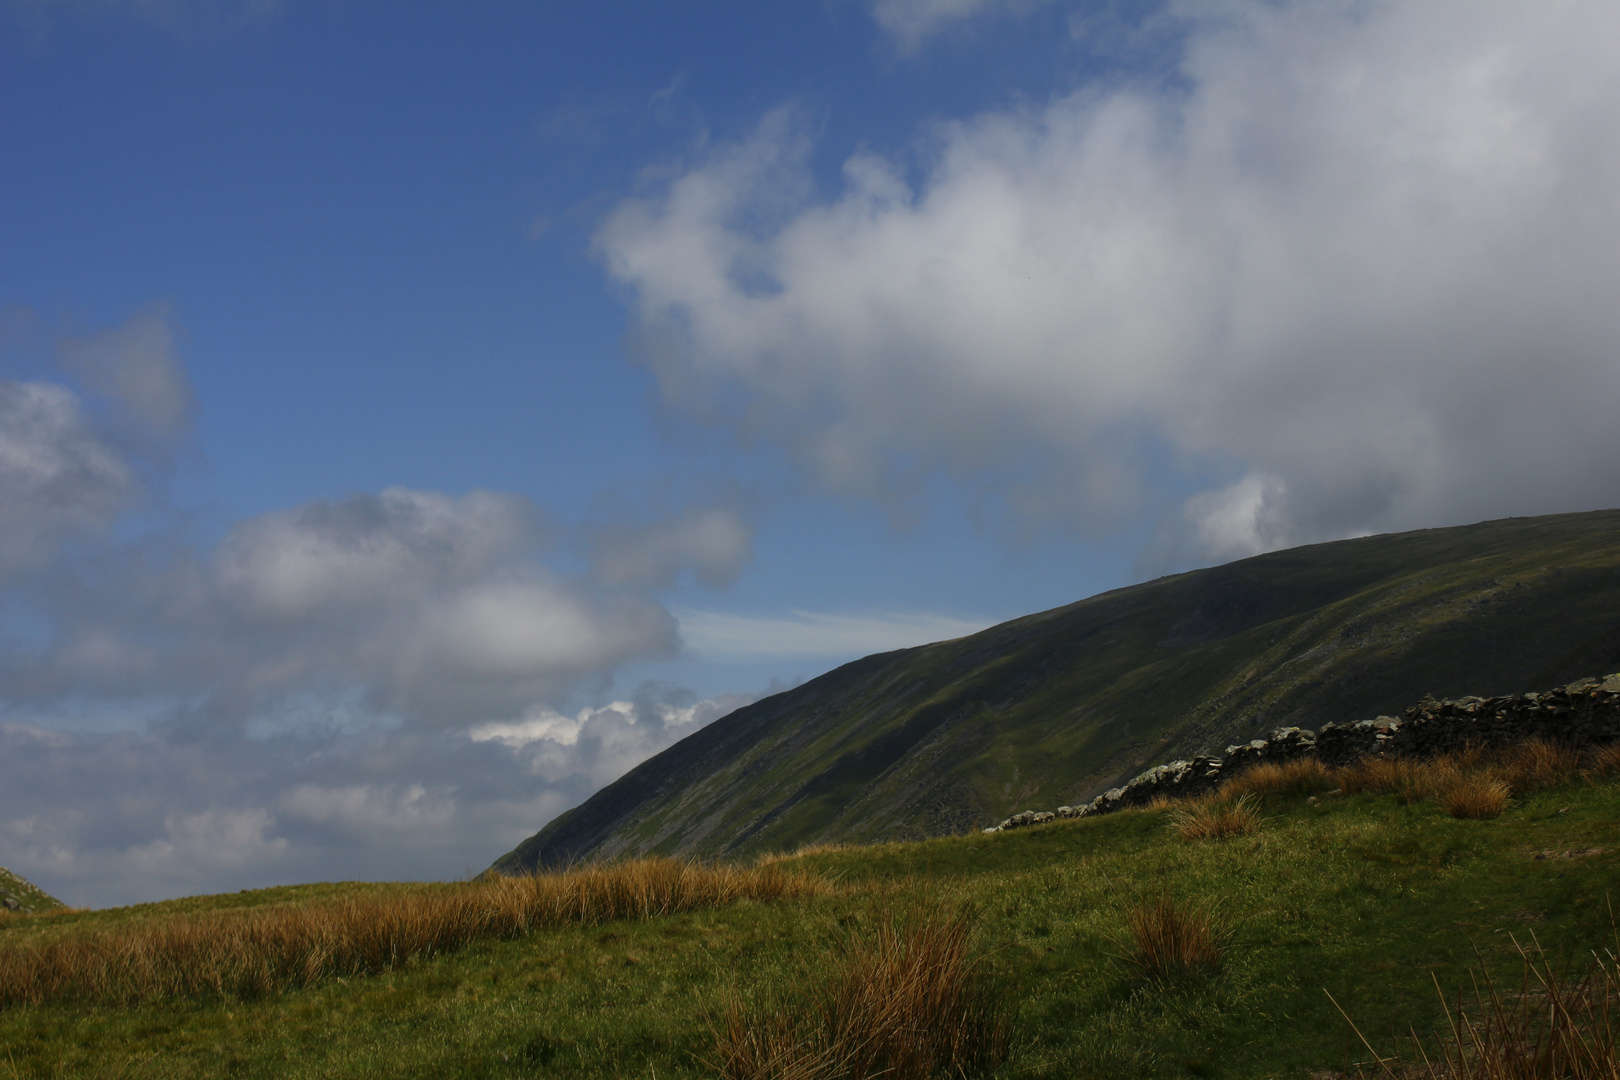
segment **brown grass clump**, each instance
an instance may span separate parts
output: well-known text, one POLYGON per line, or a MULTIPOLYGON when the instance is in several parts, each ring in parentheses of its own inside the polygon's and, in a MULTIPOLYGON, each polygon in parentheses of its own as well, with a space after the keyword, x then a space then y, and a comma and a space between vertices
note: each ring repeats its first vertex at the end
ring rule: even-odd
POLYGON ((1584 974, 1572 981, 1559 975, 1538 945, 1529 949, 1514 940, 1522 962, 1521 984, 1515 993, 1504 993, 1480 960, 1472 1002, 1448 1003, 1436 979, 1446 1017, 1446 1028, 1438 1034, 1435 1056, 1431 1057, 1414 1031, 1412 1035, 1412 1062, 1379 1056, 1351 1020, 1351 1026, 1385 1077, 1419 1076, 1432 1080, 1614 1080, 1620 1076, 1620 1056, 1615 1047, 1620 1034, 1620 973, 1613 950, 1596 955, 1584 974))
POLYGON ((830 886, 819 878, 774 867, 744 868, 696 865, 672 859, 654 858, 531 876, 488 879, 434 889, 245 910, 179 916, 0 950, 0 1007, 63 1000, 116 1003, 199 994, 249 998, 312 984, 330 975, 365 975, 400 967, 415 959, 455 950, 481 938, 516 938, 541 927, 650 917, 729 904, 744 899, 770 900, 824 893, 830 886))
POLYGON ((1264 824, 1255 806, 1256 799, 1252 793, 1246 793, 1231 801, 1220 798, 1192 803, 1187 809, 1176 811, 1171 818, 1170 827, 1185 840, 1215 840, 1253 833, 1264 824))
POLYGON ((938 1076, 960 1077, 987 1074, 1006 1057, 1011 1038, 1011 1009, 983 983, 980 964, 971 951, 971 922, 965 915, 914 914, 908 919, 883 924, 871 937, 853 942, 844 953, 836 970, 809 1005, 783 1005, 760 1012, 750 1010, 737 995, 730 996, 721 1020, 714 1024, 715 1060, 707 1063, 726 1080, 924 1080, 938 1076))
MULTIPOLYGON (((1569 746, 1532 738, 1512 747, 1487 750, 1475 748, 1426 760, 1399 758, 1366 758, 1331 772, 1346 794, 1359 792, 1392 793, 1405 802, 1436 800, 1454 817, 1487 818, 1501 813, 1511 795, 1529 793, 1571 781, 1582 773, 1582 756, 1569 746)), ((1588 755, 1586 776, 1598 775, 1595 768, 1620 769, 1620 748, 1610 753, 1588 755)))
POLYGON ((1299 758, 1284 762, 1265 762, 1255 765, 1234 778, 1223 787, 1223 795, 1234 796, 1250 793, 1262 796, 1268 794, 1293 795, 1309 795, 1330 790, 1337 786, 1337 781, 1328 767, 1315 758, 1299 758))
POLYGON ((1487 775, 1475 774, 1462 778, 1440 797, 1440 802, 1447 814, 1454 818, 1475 819, 1493 818, 1500 815, 1508 804, 1511 788, 1507 782, 1487 775))
POLYGON ((840 853, 851 849, 851 845, 839 843, 822 842, 802 845, 791 851, 770 852, 758 856, 755 861, 756 866, 768 866, 787 861, 813 856, 840 853))
POLYGON ((1203 906, 1179 907, 1166 893, 1151 903, 1138 905, 1129 912, 1127 920, 1131 948, 1124 958, 1154 979, 1171 980, 1186 974, 1210 971, 1220 966, 1226 933, 1217 927, 1209 909, 1203 906))
POLYGON ((1365 758, 1339 770, 1339 777, 1343 791, 1347 794, 1362 792, 1393 794, 1402 802, 1411 803, 1440 797, 1458 783, 1475 763, 1454 754, 1427 760, 1416 760, 1404 758, 1365 758))
POLYGON ((1620 773, 1620 742, 1589 750, 1584 761, 1583 775, 1590 780, 1620 773))
POLYGON ((1345 794, 1369 793, 1382 794, 1394 793, 1406 787, 1415 762, 1401 758, 1365 757, 1335 771, 1341 788, 1345 794))
POLYGON ((1567 745, 1538 739, 1529 740, 1500 753, 1503 778, 1515 793, 1525 793, 1567 783, 1579 775, 1581 763, 1579 752, 1567 745))

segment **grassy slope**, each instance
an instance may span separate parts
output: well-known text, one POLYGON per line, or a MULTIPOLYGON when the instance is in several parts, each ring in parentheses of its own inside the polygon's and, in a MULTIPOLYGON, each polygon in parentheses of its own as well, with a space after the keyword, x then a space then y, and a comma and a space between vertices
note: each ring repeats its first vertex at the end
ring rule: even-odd
MULTIPOLYGON (((1429 970, 1448 987, 1463 985, 1476 947, 1508 973, 1509 933, 1572 951, 1602 943, 1609 930, 1604 898, 1620 884, 1620 782, 1543 791, 1493 821, 1453 821, 1431 804, 1401 805, 1389 797, 1271 802, 1262 834, 1219 843, 1188 843, 1167 832, 1165 811, 1139 811, 991 836, 980 835, 822 854, 805 860, 845 882, 843 895, 802 902, 752 905, 643 922, 549 931, 420 963, 406 970, 256 1001, 192 1001, 119 1009, 62 1005, 0 1012, 0 1076, 207 1077, 682 1077, 702 1075, 693 1058, 707 1046, 704 1012, 728 985, 753 993, 799 986, 838 942, 895 907, 969 902, 979 911, 981 940, 1003 991, 1019 1001, 1019 1042, 1000 1077, 1297 1077, 1346 1063, 1346 1029, 1321 991, 1328 988, 1374 1037, 1439 1021, 1429 970), (1151 985, 1111 958, 1127 906, 1166 889, 1185 900, 1216 899, 1235 932, 1222 973, 1174 988, 1151 985)), ((0 948, 16 941, 162 915, 151 907, 0 922, 0 948)), ((299 895, 275 890, 185 902, 189 907, 284 902, 299 895)))
POLYGON ((1286 724, 1312 726, 1396 712, 1424 695, 1519 693, 1620 667, 1620 510, 1493 522, 1298 548, 1122 589, 948 642, 869 657, 730 715, 655 757, 552 823, 495 865, 504 870, 563 864, 581 857, 673 852, 735 856, 823 841, 871 841, 953 834, 1025 808, 1077 803, 1157 762, 1213 748, 1286 724))

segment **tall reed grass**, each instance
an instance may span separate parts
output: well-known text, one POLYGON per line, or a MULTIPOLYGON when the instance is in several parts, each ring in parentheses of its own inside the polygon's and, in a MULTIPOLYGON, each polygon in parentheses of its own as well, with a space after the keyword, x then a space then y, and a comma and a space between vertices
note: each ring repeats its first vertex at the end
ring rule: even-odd
POLYGON ((1262 762, 1241 773, 1222 787, 1222 793, 1229 798, 1249 794, 1309 795, 1327 791, 1338 785, 1332 770, 1316 758, 1299 758, 1283 762, 1262 762))
POLYGON ((967 1077, 988 1074, 1007 1056, 1012 1035, 1010 1004, 989 986, 972 948, 972 921, 964 914, 946 915, 920 909, 849 942, 831 975, 804 1000, 780 1002, 755 1010, 733 993, 714 1027, 715 1051, 709 1066, 725 1080, 926 1080, 936 1077, 967 1077))
POLYGON ((1185 840, 1217 840, 1254 833, 1263 826, 1253 792, 1245 793, 1233 800, 1226 799, 1224 790, 1216 798, 1192 802, 1187 807, 1171 814, 1170 828, 1185 840))
POLYGON ((1465 777, 1440 796, 1440 803, 1450 817, 1462 819, 1487 819, 1499 816, 1508 805, 1511 790, 1508 784, 1502 780, 1488 776, 1474 776, 1465 777))
POLYGON ((1617 1080, 1620 1076, 1620 1054, 1615 1046, 1620 1033, 1620 967, 1613 949, 1593 953, 1591 963, 1574 980, 1561 975, 1537 943, 1528 948, 1514 940, 1523 967, 1517 990, 1500 988, 1482 959, 1476 969, 1472 1001, 1449 1002, 1436 980, 1445 1015, 1445 1027, 1435 1036, 1432 1056, 1414 1029, 1408 1058, 1380 1056, 1346 1013, 1340 1010, 1384 1077, 1420 1077, 1429 1080, 1617 1080))
POLYGON ((1208 906, 1178 905, 1167 893, 1154 901, 1133 907, 1127 916, 1128 948, 1122 958, 1154 979, 1168 981, 1190 974, 1212 971, 1221 965, 1228 932, 1220 926, 1208 906))
POLYGON ((456 950, 482 939, 510 939, 550 926, 654 917, 748 900, 773 900, 820 894, 831 888, 823 879, 777 866, 747 868, 699 865, 672 859, 655 858, 524 877, 497 877, 439 889, 172 917, 98 932, 68 933, 54 940, 0 949, 0 1007, 68 1000, 115 1004, 178 996, 212 995, 249 998, 313 984, 326 977, 371 974, 403 966, 415 959, 456 950))

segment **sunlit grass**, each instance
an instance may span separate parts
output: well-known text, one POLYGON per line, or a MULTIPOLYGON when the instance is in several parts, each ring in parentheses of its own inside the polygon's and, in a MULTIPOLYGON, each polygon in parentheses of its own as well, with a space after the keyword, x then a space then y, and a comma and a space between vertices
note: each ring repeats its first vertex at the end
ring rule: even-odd
POLYGON ((701 908, 722 907, 744 899, 771 900, 820 894, 830 887, 817 877, 778 865, 751 868, 694 864, 672 859, 647 859, 523 877, 493 877, 433 891, 409 891, 136 921, 105 930, 67 933, 45 941, 0 947, 0 1006, 33 1005, 56 1000, 115 1003, 199 995, 248 998, 315 984, 326 977, 367 975, 402 967, 414 960, 460 949, 478 940, 516 938, 543 927, 657 917, 701 908))
MULTIPOLYGON (((859 847, 819 847, 770 861, 778 873, 809 875, 822 885, 804 895, 684 909, 583 907, 510 936, 485 936, 358 978, 340 972, 259 995, 210 992, 109 1003, 70 997, 0 1011, 0 1077, 251 1078, 642 1078, 714 1080, 728 1016, 740 1024, 731 1046, 828 1045, 833 1002, 864 1000, 852 988, 902 985, 897 964, 861 967, 857 955, 883 955, 882 934, 901 945, 918 922, 973 912, 966 968, 1014 1033, 991 1075, 1009 1080, 1053 1080, 1078 1076, 1288 1078, 1353 1074, 1367 1051, 1346 1055, 1347 1026, 1321 991, 1331 990, 1386 1060, 1409 1051, 1409 1025, 1436 1057, 1433 1032, 1448 1030, 1430 972, 1455 1002, 1478 950, 1497 972, 1516 962, 1512 936, 1568 954, 1593 942, 1606 891, 1620 894, 1620 784, 1596 775, 1591 754, 1574 778, 1537 791, 1515 791, 1501 815, 1487 821, 1451 818, 1436 799, 1403 800, 1398 792, 1312 793, 1291 787, 1251 793, 1265 809, 1265 828, 1217 842, 1189 842, 1169 827, 1174 808, 1142 809, 1011 832, 859 847), (1146 922, 1167 894, 1186 931, 1203 912, 1217 962, 1174 945, 1198 936, 1146 922), (1131 958, 1157 951, 1163 976, 1131 958)), ((171 923, 465 893, 490 884, 303 886, 5 924, 0 948, 158 929, 171 923)), ((837 1030, 885 1031, 887 991, 866 994, 866 1019, 837 1030)))

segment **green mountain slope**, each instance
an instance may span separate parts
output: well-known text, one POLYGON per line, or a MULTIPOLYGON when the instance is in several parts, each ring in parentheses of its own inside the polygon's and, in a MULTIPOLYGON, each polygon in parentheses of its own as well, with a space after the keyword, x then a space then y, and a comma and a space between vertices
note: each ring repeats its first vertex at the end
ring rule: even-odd
POLYGON ((1620 510, 1498 521, 1301 547, 1120 589, 954 640, 865 658, 726 716, 644 763, 556 820, 494 864, 503 873, 641 852, 733 857, 819 842, 866 842, 942 835, 993 822, 1030 805, 1077 804, 1156 763, 1227 745, 1281 725, 1319 726, 1397 712, 1422 696, 1519 693, 1620 667, 1620 510))

